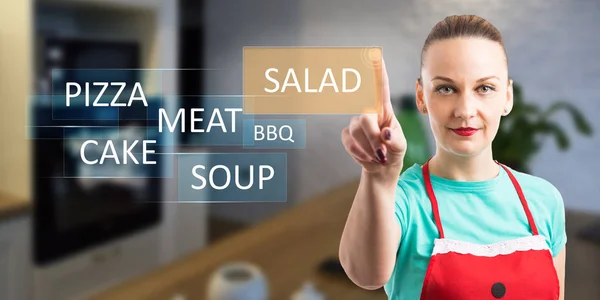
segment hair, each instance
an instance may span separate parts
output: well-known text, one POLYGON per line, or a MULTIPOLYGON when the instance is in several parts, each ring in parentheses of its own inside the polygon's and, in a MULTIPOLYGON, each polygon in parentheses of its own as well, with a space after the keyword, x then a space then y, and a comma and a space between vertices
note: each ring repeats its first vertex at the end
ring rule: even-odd
MULTIPOLYGON (((497 28, 485 19, 474 15, 453 15, 445 18, 434 26, 425 40, 421 54, 421 62, 420 67, 423 68, 424 64, 424 57, 426 52, 433 42, 464 37, 474 37, 486 39, 500 44, 504 50, 505 58, 508 65, 508 58, 501 34, 497 28)), ((419 82, 421 82, 421 77, 419 77, 419 82)))

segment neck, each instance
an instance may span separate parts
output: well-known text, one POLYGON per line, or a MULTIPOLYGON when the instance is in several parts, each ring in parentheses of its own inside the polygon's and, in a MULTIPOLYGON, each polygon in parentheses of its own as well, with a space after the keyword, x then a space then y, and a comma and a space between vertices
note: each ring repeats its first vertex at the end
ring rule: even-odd
POLYGON ((470 156, 460 156, 453 154, 441 149, 439 149, 429 163, 429 168, 432 175, 444 178, 459 181, 482 181, 492 179, 499 175, 500 167, 494 162, 491 149, 487 149, 476 155, 470 156))

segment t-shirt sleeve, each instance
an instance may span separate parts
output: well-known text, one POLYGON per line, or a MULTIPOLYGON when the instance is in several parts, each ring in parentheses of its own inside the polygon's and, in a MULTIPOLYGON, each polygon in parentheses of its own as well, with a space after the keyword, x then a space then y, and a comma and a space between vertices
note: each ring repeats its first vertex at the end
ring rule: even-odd
POLYGON ((399 181, 396 187, 395 202, 395 213, 396 219, 400 226, 401 232, 401 236, 400 241, 407 230, 407 224, 409 209, 409 203, 407 194, 406 189, 403 185, 401 181, 399 181))
POLYGON ((554 187, 553 191, 555 203, 552 213, 552 222, 551 245, 551 249, 553 257, 557 256, 565 246, 567 241, 566 229, 565 222, 565 211, 563 199, 561 194, 558 189, 554 187))

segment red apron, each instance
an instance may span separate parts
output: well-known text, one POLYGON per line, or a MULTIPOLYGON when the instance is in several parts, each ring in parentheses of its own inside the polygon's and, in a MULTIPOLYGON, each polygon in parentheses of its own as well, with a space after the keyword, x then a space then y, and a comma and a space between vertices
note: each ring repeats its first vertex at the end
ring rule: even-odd
POLYGON ((434 240, 434 246, 432 256, 426 273, 420 300, 491 300, 496 299, 511 300, 515 299, 524 300, 555 300, 559 298, 560 287, 557 274, 555 270, 551 254, 543 236, 539 235, 534 221, 521 188, 518 182, 508 168, 497 162, 508 174, 519 196, 533 235, 487 245, 481 245, 457 240, 445 239, 437 203, 432 187, 427 161, 422 169, 426 189, 432 205, 433 214, 440 237, 434 240))

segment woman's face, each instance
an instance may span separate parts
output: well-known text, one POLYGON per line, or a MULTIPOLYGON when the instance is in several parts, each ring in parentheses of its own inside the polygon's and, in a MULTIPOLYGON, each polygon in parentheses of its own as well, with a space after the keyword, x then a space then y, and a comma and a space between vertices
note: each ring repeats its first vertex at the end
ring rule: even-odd
POLYGON ((465 156, 476 155, 489 148, 497 132, 501 116, 506 115, 512 107, 512 83, 508 81, 507 65, 503 48, 500 44, 480 38, 461 38, 457 39, 439 41, 432 43, 425 54, 421 77, 422 86, 417 81, 417 105, 421 111, 425 108, 429 118, 431 127, 439 149, 456 155, 465 156))

